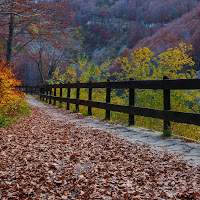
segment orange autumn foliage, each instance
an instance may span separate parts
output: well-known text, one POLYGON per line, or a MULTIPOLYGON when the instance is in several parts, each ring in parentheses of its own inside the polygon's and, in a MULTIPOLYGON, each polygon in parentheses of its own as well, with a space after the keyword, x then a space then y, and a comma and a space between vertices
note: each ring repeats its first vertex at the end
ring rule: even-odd
POLYGON ((24 98, 24 94, 20 91, 16 89, 15 90, 15 86, 20 86, 21 84, 21 82, 15 78, 15 75, 17 75, 13 73, 11 69, 15 67, 13 65, 12 67, 9 63, 2 60, 0 60, 0 111, 1 111, 5 108, 22 101, 24 98))

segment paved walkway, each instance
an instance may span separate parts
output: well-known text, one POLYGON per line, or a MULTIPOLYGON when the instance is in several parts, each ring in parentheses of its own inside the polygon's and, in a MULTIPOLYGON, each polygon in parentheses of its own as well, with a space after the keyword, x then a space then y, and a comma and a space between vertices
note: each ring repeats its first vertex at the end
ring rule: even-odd
POLYGON ((131 127, 120 125, 114 125, 110 123, 106 123, 94 118, 90 117, 82 117, 82 115, 75 113, 68 113, 67 115, 57 111, 53 106, 48 106, 36 100, 32 96, 28 96, 30 104, 40 107, 46 107, 47 111, 51 111, 54 117, 56 117, 52 119, 62 121, 63 118, 69 118, 71 122, 73 122, 83 127, 90 127, 95 129, 99 129, 103 130, 134 143, 135 142, 142 144, 148 144, 153 148, 159 151, 166 151, 174 153, 181 154, 183 159, 188 161, 192 164, 200 164, 200 144, 189 142, 185 142, 184 140, 171 138, 165 139, 161 138, 162 133, 148 130, 143 128, 131 127))

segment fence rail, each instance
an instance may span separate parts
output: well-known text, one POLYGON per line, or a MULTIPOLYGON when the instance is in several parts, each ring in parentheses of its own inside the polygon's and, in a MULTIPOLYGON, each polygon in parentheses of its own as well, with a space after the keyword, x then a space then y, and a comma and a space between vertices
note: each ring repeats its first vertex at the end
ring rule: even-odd
POLYGON ((171 134, 170 125, 171 121, 190 124, 200 125, 200 114, 180 112, 170 110, 170 90, 179 90, 200 89, 200 79, 181 79, 171 80, 166 77, 163 77, 163 80, 132 80, 126 81, 114 82, 106 81, 108 82, 84 83, 72 83, 62 84, 46 85, 40 86, 39 91, 40 99, 44 101, 46 98, 46 102, 52 103, 52 99, 54 101, 53 105, 56 105, 56 101, 63 102, 67 102, 67 111, 71 102, 71 104, 76 104, 76 110, 79 111, 79 105, 88 106, 88 115, 92 115, 92 107, 98 108, 106 110, 105 115, 105 119, 110 119, 110 112, 115 111, 129 114, 129 125, 134 125, 134 116, 136 115, 162 119, 164 120, 163 133, 165 136, 169 136, 171 134), (135 89, 148 89, 163 90, 163 100, 164 110, 159 110, 148 108, 134 106, 135 104, 135 89), (121 105, 111 104, 111 89, 129 89, 129 106, 121 105), (92 88, 106 88, 106 102, 100 102, 92 101, 92 88), (80 93, 80 88, 89 88, 88 96, 88 100, 79 99, 80 93), (70 98, 71 88, 76 88, 76 98, 70 98), (67 97, 62 96, 62 88, 67 88, 67 97), (60 91, 60 96, 56 96, 56 91, 58 88, 60 91), (52 95, 52 89, 54 89, 54 93, 52 95))
POLYGON ((128 81, 112 82, 98 82, 90 83, 92 82, 86 83, 71 83, 63 84, 45 85, 41 87, 45 88, 102 88, 121 89, 126 89, 130 88, 137 89, 161 89, 166 90, 189 89, 200 89, 200 79, 173 79, 175 80, 169 79, 166 79, 162 80, 141 80, 137 81, 133 80, 128 81))
POLYGON ((34 94, 39 94, 40 88, 40 86, 16 86, 16 89, 20 90, 27 93, 34 94))

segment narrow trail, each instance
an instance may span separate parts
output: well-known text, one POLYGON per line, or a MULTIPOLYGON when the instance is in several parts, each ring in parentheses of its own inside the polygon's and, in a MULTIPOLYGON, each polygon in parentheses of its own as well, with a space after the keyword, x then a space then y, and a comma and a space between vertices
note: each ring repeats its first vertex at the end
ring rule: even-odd
MULTIPOLYGON (((142 129, 130 128, 122 126, 105 123, 92 118, 86 117, 44 104, 35 100, 29 95, 31 107, 31 115, 22 117, 21 121, 10 126, 5 129, 0 129, 0 199, 4 200, 9 199, 61 199, 65 200, 76 199, 104 199, 108 200, 115 199, 123 200, 140 199, 200 199, 200 175, 199 166, 184 160, 182 156, 162 150, 166 146, 165 140, 158 139, 158 133, 148 132, 152 134, 148 137, 145 137, 146 132, 142 129), (153 140, 162 142, 153 147, 145 144, 147 139, 153 143, 153 140)), ((193 147, 191 151, 198 148, 198 144, 190 143, 197 146, 193 147)), ((169 138, 169 142, 175 141, 169 138)))
POLYGON ((107 123, 103 120, 99 120, 92 117, 85 117, 80 114, 72 113, 68 112, 63 109, 58 109, 52 106, 46 105, 36 100, 31 96, 29 96, 29 102, 33 105, 38 106, 36 107, 46 108, 46 110, 54 115, 54 120, 62 121, 65 117, 71 122, 76 124, 81 127, 88 127, 108 132, 116 136, 127 140, 133 143, 136 142, 142 144, 149 145, 153 148, 159 151, 167 151, 171 153, 176 153, 182 155, 182 159, 186 160, 193 164, 200 164, 200 144, 182 140, 183 139, 174 139, 173 137, 166 139, 161 138, 162 133, 160 132, 153 131, 142 128, 134 127, 130 127, 117 124, 118 125, 111 123, 107 123))

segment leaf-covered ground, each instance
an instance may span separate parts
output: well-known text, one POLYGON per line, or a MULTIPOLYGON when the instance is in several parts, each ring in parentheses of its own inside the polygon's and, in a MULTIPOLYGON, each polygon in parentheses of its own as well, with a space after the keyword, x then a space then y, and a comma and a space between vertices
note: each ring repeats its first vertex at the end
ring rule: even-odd
POLYGON ((163 152, 158 152, 145 145, 134 144, 118 138, 108 133, 90 128, 81 128, 76 124, 71 123, 67 118, 62 121, 53 121, 51 115, 42 108, 31 106, 31 115, 23 117, 21 121, 12 125, 5 129, 0 129, 0 199, 86 199, 128 199, 200 199, 200 173, 197 168, 192 166, 181 160, 176 155, 163 152))

